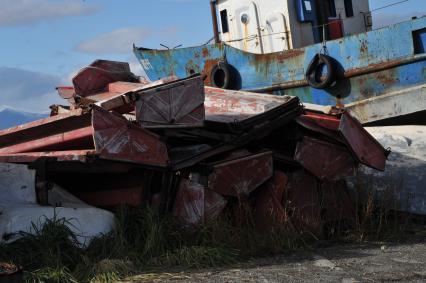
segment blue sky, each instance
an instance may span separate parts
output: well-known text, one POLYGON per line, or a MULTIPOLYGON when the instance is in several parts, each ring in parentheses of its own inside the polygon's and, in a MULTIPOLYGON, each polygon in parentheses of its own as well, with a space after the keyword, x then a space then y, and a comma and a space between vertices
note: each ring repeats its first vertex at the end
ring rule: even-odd
MULTIPOLYGON (((135 73, 139 73, 139 67, 133 56, 131 45, 159 48, 160 43, 173 47, 180 44, 187 46, 196 45, 207 42, 212 36, 209 0, 0 0, 0 37, 3 41, 0 45, 0 106, 5 105, 24 110, 39 112, 48 109, 49 104, 61 102, 55 97, 54 86, 61 84, 69 84, 70 79, 75 72, 97 58, 129 61, 135 73)), ((373 13, 376 24, 382 25, 407 19, 412 15, 426 14, 426 0, 410 0, 409 2, 373 13)), ((399 0, 370 0, 371 9, 374 9, 399 0)))

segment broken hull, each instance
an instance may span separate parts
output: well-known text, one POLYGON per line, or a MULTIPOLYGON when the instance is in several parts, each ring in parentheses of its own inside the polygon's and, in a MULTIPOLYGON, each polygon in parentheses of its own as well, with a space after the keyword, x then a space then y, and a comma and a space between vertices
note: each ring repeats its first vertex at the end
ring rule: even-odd
MULTIPOLYGON (((230 65, 235 68, 239 79, 239 89, 295 96, 299 97, 303 102, 324 105, 354 104, 406 89, 425 85, 426 77, 426 55, 425 51, 426 41, 426 17, 376 30, 327 42, 327 54, 335 59, 344 71, 344 75, 335 86, 325 89, 315 89, 309 86, 305 78, 305 74, 308 66, 313 57, 323 49, 322 43, 298 49, 269 54, 253 54, 236 49, 225 44, 219 44, 171 50, 150 50, 142 48, 135 48, 134 52, 148 76, 152 80, 171 75, 185 77, 193 73, 202 73, 206 76, 205 85, 211 85, 210 71, 217 63, 225 58, 230 65)), ((419 111, 417 107, 407 105, 403 108, 386 116, 404 115, 419 111)), ((366 123, 374 121, 374 117, 364 113, 364 119, 366 123)))

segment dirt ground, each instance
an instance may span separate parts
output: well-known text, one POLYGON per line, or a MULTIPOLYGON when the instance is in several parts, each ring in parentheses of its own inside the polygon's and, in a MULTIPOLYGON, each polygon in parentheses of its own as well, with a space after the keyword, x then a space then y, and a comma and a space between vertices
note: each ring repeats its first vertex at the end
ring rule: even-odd
POLYGON ((402 241, 380 242, 374 242, 358 244, 342 244, 334 245, 330 243, 325 244, 321 247, 307 250, 293 252, 288 254, 267 258, 253 260, 225 268, 204 270, 190 270, 178 272, 147 274, 136 276, 124 282, 263 282, 341 282, 345 283, 358 282, 426 282, 426 227, 423 231, 402 241))

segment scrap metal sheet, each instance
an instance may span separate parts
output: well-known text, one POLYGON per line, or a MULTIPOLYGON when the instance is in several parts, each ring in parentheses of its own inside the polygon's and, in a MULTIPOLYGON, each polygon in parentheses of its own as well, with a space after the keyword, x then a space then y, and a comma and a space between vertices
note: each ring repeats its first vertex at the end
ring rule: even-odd
POLYGON ((128 121, 122 116, 95 107, 89 112, 84 114, 80 111, 72 111, 68 114, 55 116, 5 130, 0 132, 0 160, 11 162, 24 163, 32 162, 40 158, 54 158, 58 161, 86 161, 86 156, 94 156, 104 159, 129 162, 152 166, 168 167, 169 161, 167 147, 158 136, 128 121))
POLYGON ((347 149, 343 147, 323 141, 307 137, 304 137, 302 141, 298 143, 295 154, 295 160, 301 164, 304 168, 322 180, 337 180, 354 175, 357 167, 357 163, 347 149))
POLYGON ((163 142, 161 142, 159 136, 154 134, 131 123, 119 115, 95 108, 93 112, 92 122, 94 130, 94 140, 96 152, 100 155, 101 158, 108 159, 131 162, 148 165, 166 167, 169 162, 167 147, 163 142))
POLYGON ((266 152, 229 161, 208 165, 212 170, 208 177, 208 188, 222 195, 238 197, 242 195, 248 195, 274 175, 273 174, 273 159, 272 152, 266 152))
POLYGON ((217 218, 226 206, 227 200, 220 195, 206 188, 202 185, 196 182, 192 182, 187 179, 183 179, 180 184, 180 186, 177 194, 173 211, 174 216, 178 218, 182 222, 188 225, 198 225, 204 222, 208 222, 217 218))
POLYGON ((73 79, 73 83, 76 94, 83 97, 90 95, 92 95, 97 92, 103 92, 109 83, 120 81, 133 82, 138 82, 137 77, 132 73, 131 73, 129 64, 125 62, 120 62, 101 60, 97 60, 87 67, 83 68, 73 79))
POLYGON ((387 157, 391 151, 386 150, 379 142, 364 129, 360 122, 353 118, 349 113, 346 112, 342 115, 339 130, 354 153, 361 163, 381 171, 384 171, 385 169, 387 157))
POLYGON ((138 98, 136 102, 136 116, 138 121, 142 126, 147 128, 154 127, 199 127, 203 126, 205 114, 204 106, 205 94, 203 81, 200 76, 190 78, 173 82, 148 89, 142 90, 138 93, 138 98))
POLYGON ((275 114, 274 109, 276 111, 294 101, 298 105, 298 99, 294 97, 284 96, 277 96, 236 91, 227 90, 209 87, 206 87, 206 99, 205 103, 206 109, 206 120, 213 122, 228 123, 239 123, 250 122, 250 119, 259 117, 268 112, 275 114))
POLYGON ((259 192, 256 194, 255 207, 255 219, 257 228, 262 230, 266 232, 268 228, 272 228, 276 225, 284 224, 288 220, 288 216, 285 210, 283 200, 285 193, 288 181, 288 177, 283 172, 279 171, 275 171, 273 177, 263 185, 259 188, 259 192))

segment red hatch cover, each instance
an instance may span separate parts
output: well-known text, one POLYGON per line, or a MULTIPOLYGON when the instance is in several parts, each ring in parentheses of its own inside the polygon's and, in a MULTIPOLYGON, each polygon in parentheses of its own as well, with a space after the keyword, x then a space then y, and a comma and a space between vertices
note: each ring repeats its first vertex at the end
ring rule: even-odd
POLYGON ((212 168, 213 169, 212 173, 208 176, 208 188, 222 195, 237 197, 243 195, 248 195, 253 191, 273 176, 273 159, 272 152, 266 152, 264 153, 258 154, 221 163, 214 164, 212 168))
POLYGON ((190 78, 169 83, 165 85, 157 86, 139 92, 139 98, 136 103, 136 117, 140 124, 144 127, 168 128, 173 127, 201 127, 204 123, 205 114, 204 103, 205 95, 203 81, 200 76, 190 78))
POLYGON ((361 163, 370 167, 383 171, 385 170, 386 161, 390 151, 384 149, 382 145, 364 129, 360 122, 353 118, 349 113, 346 112, 342 115, 340 123, 339 130, 354 153, 361 163))
POLYGON ((167 167, 169 163, 167 150, 167 146, 160 140, 158 136, 131 123, 117 114, 108 112, 99 108, 94 108, 93 113, 92 122, 94 130, 94 139, 96 152, 99 153, 101 158, 114 160, 125 161, 155 166, 167 167))

